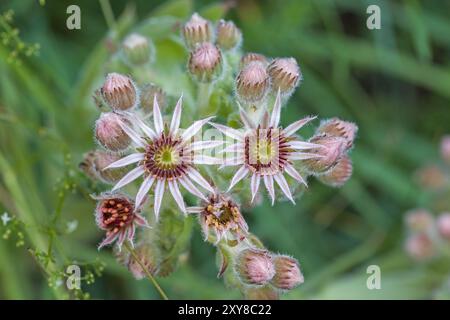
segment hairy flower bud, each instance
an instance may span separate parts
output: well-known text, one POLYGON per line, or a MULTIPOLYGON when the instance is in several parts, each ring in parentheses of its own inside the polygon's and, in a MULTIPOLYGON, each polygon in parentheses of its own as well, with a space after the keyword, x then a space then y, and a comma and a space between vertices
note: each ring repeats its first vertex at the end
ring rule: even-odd
POLYGON ((432 227, 434 222, 433 217, 427 210, 418 208, 420 209, 413 209, 406 213, 405 222, 407 226, 411 231, 415 231, 424 232, 428 230, 432 227))
POLYGON ((436 250, 434 245, 432 241, 428 235, 424 233, 418 233, 412 235, 407 238, 406 243, 405 249, 409 256, 416 260, 426 260, 434 256, 436 250))
POLYGON ((96 121, 95 128, 95 136, 98 142, 104 147, 109 150, 114 151, 120 151, 125 149, 129 146, 131 142, 130 137, 126 134, 122 128, 122 124, 126 122, 125 118, 113 112, 109 112, 107 113, 101 113, 100 118, 96 121))
POLYGON ((161 110, 166 106, 166 95, 164 91, 158 86, 151 83, 143 85, 140 89, 140 107, 145 114, 149 114, 153 112, 153 108, 154 98, 156 94, 156 99, 161 110))
POLYGON ((127 173, 126 168, 112 168, 104 169, 112 163, 117 161, 121 159, 121 155, 99 150, 95 150, 93 157, 93 162, 96 174, 99 179, 104 182, 112 184, 115 183, 123 177, 127 173))
POLYGON ((79 164, 79 169, 84 172, 86 176, 87 176, 92 180, 97 180, 98 178, 94 162, 96 154, 96 151, 91 151, 89 152, 88 152, 83 155, 83 159, 79 164))
POLYGON ((229 50, 237 47, 240 43, 242 39, 242 34, 241 32, 232 21, 220 20, 217 26, 216 33, 216 41, 219 47, 225 50, 229 50))
MULTIPOLYGON (((160 255, 158 249, 155 245, 149 243, 143 242, 136 247, 135 250, 136 255, 140 262, 146 269, 150 274, 154 275, 158 272, 159 259, 160 255)), ((140 280, 146 277, 146 272, 142 268, 140 264, 136 260, 133 256, 130 256, 128 264, 128 268, 135 278, 135 279, 140 280)))
POLYGON ((186 46, 190 49, 195 49, 196 45, 204 42, 208 42, 212 40, 212 35, 210 23, 195 12, 191 17, 189 21, 182 27, 182 33, 186 46))
POLYGON ((152 46, 149 40, 145 37, 141 35, 136 33, 132 33, 126 37, 122 44, 123 48, 123 52, 128 62, 134 65, 141 65, 146 63, 151 60, 152 50, 152 46))
POLYGON ((263 101, 267 94, 270 88, 270 79, 265 67, 263 63, 259 61, 252 61, 245 66, 240 72, 237 77, 236 82, 236 90, 238 97, 242 102, 249 103, 259 103, 263 101))
POLYGON ((276 92, 280 90, 281 94, 288 95, 292 93, 292 92, 302 79, 302 74, 297 62, 294 58, 277 58, 272 61, 269 65, 267 69, 271 79, 272 87, 273 91, 276 92))
POLYGON ((347 141, 343 138, 321 134, 320 135, 316 135, 310 139, 310 142, 319 145, 319 147, 310 150, 309 152, 313 154, 317 154, 318 157, 309 159, 303 160, 303 163, 307 169, 313 173, 327 173, 328 170, 334 167, 343 156, 345 151, 347 141))
POLYGON ((340 187, 344 185, 350 178, 352 176, 353 168, 352 162, 348 155, 344 155, 330 171, 322 175, 318 176, 318 179, 323 183, 329 186, 336 187, 340 187))
POLYGON ((288 256, 282 255, 277 256, 273 257, 273 261, 275 268, 275 275, 272 280, 271 283, 276 287, 283 290, 290 290, 304 282, 304 277, 300 270, 299 264, 297 260, 288 256))
POLYGON ((261 54, 255 53, 249 52, 251 53, 247 53, 242 56, 240 62, 240 69, 242 69, 250 63, 256 61, 262 62, 264 66, 268 65, 268 61, 266 57, 265 56, 261 54))
POLYGON ((441 214, 440 214, 437 220, 437 228, 440 235, 445 239, 450 241, 450 213, 446 212, 441 214))
POLYGON ((269 252, 263 250, 255 249, 246 249, 240 252, 236 260, 235 270, 242 282, 249 285, 265 285, 272 279, 275 274, 275 269, 269 252))
POLYGON ((442 159, 447 163, 450 164, 450 135, 446 135, 442 138, 440 147, 442 159))
POLYGON ((333 118, 322 122, 317 131, 319 133, 323 133, 332 136, 336 136, 341 137, 346 139, 347 143, 345 148, 350 149, 353 145, 354 139, 355 139, 358 128, 354 123, 341 120, 337 118, 333 118))
POLYGON ((129 77, 116 73, 111 73, 107 75, 107 76, 101 91, 102 96, 106 103, 114 110, 127 110, 133 108, 137 103, 137 95, 136 88, 133 82, 129 77))
POLYGON ((213 44, 208 42, 204 42, 196 47, 194 51, 191 52, 188 64, 188 68, 190 73, 195 80, 201 82, 211 82, 217 79, 221 75, 222 71, 222 56, 220 51, 217 46, 213 44))

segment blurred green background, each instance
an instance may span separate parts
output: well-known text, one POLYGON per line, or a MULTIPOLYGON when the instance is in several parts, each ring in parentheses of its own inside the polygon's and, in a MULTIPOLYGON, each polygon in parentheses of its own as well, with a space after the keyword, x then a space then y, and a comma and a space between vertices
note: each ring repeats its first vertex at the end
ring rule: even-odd
MULTIPOLYGON (((442 135, 450 132, 450 40, 449 1, 356 1, 346 0, 294 1, 262 1, 252 0, 217 2, 207 1, 121 1, 111 0, 112 9, 123 33, 139 22, 150 17, 171 15, 183 22, 195 11, 234 20, 244 35, 243 49, 269 56, 294 56, 299 62, 305 79, 284 110, 282 121, 289 123, 294 119, 311 114, 324 118, 337 116, 358 123, 359 134, 353 154, 354 172, 352 179, 341 190, 326 187, 312 179, 308 190, 296 206, 281 201, 272 208, 267 201, 246 215, 250 228, 272 251, 290 254, 300 260, 306 283, 282 297, 286 299, 376 299, 443 298, 450 293, 450 260, 448 256, 425 263, 414 262, 404 252, 405 229, 403 225, 403 213, 413 207, 433 208, 437 193, 423 189, 414 178, 414 171, 425 164, 439 161, 439 141, 442 135), (379 264, 382 274, 382 290, 368 290, 366 267, 379 264), (381 30, 368 30, 366 7, 371 4, 381 6, 381 30)), ((96 246, 102 235, 96 228, 93 217, 94 203, 86 199, 86 182, 77 169, 83 153, 95 146, 92 137, 93 124, 98 114, 90 97, 104 75, 103 65, 108 56, 107 40, 110 35, 99 1, 55 1, 7 0, 0 3, 0 13, 14 9, 14 21, 0 24, 0 32, 11 35, 17 27, 20 39, 29 44, 39 43, 39 53, 28 57, 17 41, 3 41, 0 45, 0 212, 19 218, 21 222, 0 227, 0 299, 59 297, 51 288, 61 284, 53 281, 63 265, 75 260, 86 264, 84 271, 92 271, 96 282, 83 282, 83 291, 98 299, 147 299, 159 298, 150 283, 133 279, 126 269, 117 264, 109 250, 97 251, 96 246), (71 4, 79 4, 82 14, 82 29, 70 31, 66 29, 66 7, 71 4), (101 276, 95 276, 98 260, 107 266, 101 276), (66 228, 71 221, 79 222, 73 233, 66 228), (21 52, 17 57, 10 58, 16 48, 21 52)), ((170 297, 199 299, 240 298, 239 292, 226 289, 221 279, 216 279, 215 250, 195 232, 192 241, 190 257, 171 276, 158 280, 170 297)), ((450 199, 438 208, 450 210, 450 199)))

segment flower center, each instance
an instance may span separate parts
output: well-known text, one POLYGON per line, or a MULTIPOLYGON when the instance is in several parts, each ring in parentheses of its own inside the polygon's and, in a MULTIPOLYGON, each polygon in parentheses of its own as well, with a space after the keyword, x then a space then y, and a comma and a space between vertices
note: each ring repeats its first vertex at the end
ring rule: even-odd
POLYGON ((238 229, 238 224, 240 217, 240 213, 238 207, 228 201, 221 202, 214 204, 209 204, 205 209, 206 217, 205 215, 206 224, 211 227, 214 227, 220 230, 225 230, 229 228, 236 230, 238 229))
POLYGON ((125 199, 115 199, 113 200, 104 200, 101 207, 103 225, 111 232, 117 233, 121 228, 123 228, 133 221, 133 214, 134 208, 133 204, 125 199))

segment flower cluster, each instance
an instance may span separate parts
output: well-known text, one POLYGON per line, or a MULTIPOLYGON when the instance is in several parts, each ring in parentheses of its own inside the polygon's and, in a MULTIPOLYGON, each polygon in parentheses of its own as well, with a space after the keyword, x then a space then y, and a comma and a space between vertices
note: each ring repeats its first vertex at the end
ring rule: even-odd
POLYGON ((162 83, 151 66, 156 48, 150 39, 135 32, 124 38, 119 55, 131 74, 139 69, 138 76, 129 76, 115 72, 108 73, 95 98, 103 111, 96 122, 94 136, 100 148, 86 154, 81 167, 90 177, 113 185, 110 192, 97 197, 96 221, 99 227, 107 233, 100 247, 117 241, 119 250, 125 240, 133 244, 136 226, 153 226, 143 230, 135 251, 141 263, 137 264, 124 253, 118 253, 118 258, 139 279, 145 275, 145 271, 155 275, 166 275, 171 268, 162 256, 172 237, 164 238, 166 233, 177 228, 167 225, 176 224, 173 212, 183 218, 197 215, 205 240, 216 246, 220 259, 220 276, 243 292, 246 297, 275 298, 281 290, 290 290, 304 281, 297 259, 269 252, 254 234, 250 232, 240 203, 247 203, 247 207, 255 206, 263 193, 259 185, 264 184, 272 206, 277 199, 286 198, 295 204, 300 194, 300 186, 306 187, 308 177, 313 176, 325 184, 336 187, 342 186, 352 175, 352 163, 348 154, 353 146, 357 131, 356 124, 335 118, 322 122, 310 138, 306 139, 298 135, 299 130, 313 122, 316 116, 306 116, 284 127, 281 115, 283 106, 304 78, 297 62, 293 57, 270 59, 259 53, 241 53, 242 33, 233 22, 221 20, 216 25, 195 13, 181 28, 180 34, 189 53, 186 68, 194 87, 199 88, 196 97, 187 86, 169 94, 153 83, 162 83), (230 101, 234 110, 222 108, 217 101, 230 101), (146 216, 150 223, 143 217, 150 206, 154 214, 146 216), (131 198, 122 192, 126 188, 135 195, 131 198), (159 242, 165 242, 164 246, 158 248, 159 242), (239 118, 241 123, 229 120, 239 118), (168 104, 175 99, 173 108, 168 104), (278 188, 283 196, 277 197, 278 188), (144 77, 142 70, 148 70, 144 77))

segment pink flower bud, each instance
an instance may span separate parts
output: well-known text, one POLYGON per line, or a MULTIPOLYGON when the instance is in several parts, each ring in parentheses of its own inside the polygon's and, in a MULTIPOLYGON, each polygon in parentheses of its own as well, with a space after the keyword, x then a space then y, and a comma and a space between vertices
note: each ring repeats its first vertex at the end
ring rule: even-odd
POLYGON ((275 273, 275 269, 270 255, 267 251, 256 249, 246 249, 240 252, 236 260, 235 270, 241 280, 244 284, 253 285, 263 285, 268 283, 273 277, 275 273))
POLYGON ((354 139, 355 139, 358 128, 354 123, 341 120, 337 118, 333 118, 322 122, 317 131, 319 133, 323 133, 331 136, 335 136, 345 138, 347 142, 346 147, 349 150, 353 145, 354 139))
POLYGON ((183 26, 182 30, 182 34, 185 41, 186 46, 190 49, 195 49, 196 45, 204 42, 208 42, 212 40, 212 35, 210 23, 206 20, 196 13, 194 13, 191 17, 189 21, 183 26))
POLYGON ((250 63, 250 62, 257 61, 261 62, 265 67, 268 63, 268 61, 267 59, 264 55, 256 53, 248 53, 244 55, 243 55, 240 61, 240 68, 242 69, 250 63))
POLYGON ((276 92, 280 90, 281 94, 288 95, 292 93, 292 92, 302 79, 302 74, 297 62, 294 58, 278 58, 273 60, 270 64, 267 69, 271 79, 272 87, 273 91, 276 92))
POLYGON ((299 264, 297 260, 288 256, 282 255, 277 256, 273 257, 273 261, 275 268, 275 275, 272 280, 271 283, 276 287, 283 290, 290 290, 303 283, 304 279, 303 275, 300 270, 299 264))
MULTIPOLYGON (((159 259, 160 255, 158 252, 158 248, 150 243, 143 242, 143 243, 138 245, 135 249, 136 255, 140 262, 146 269, 150 274, 154 275, 158 272, 159 259)), ((133 256, 129 256, 128 268, 135 278, 135 279, 140 280, 146 277, 146 272, 142 268, 140 264, 135 260, 133 256)))
POLYGON ((322 175, 318 176, 318 179, 323 183, 329 186, 336 187, 340 187, 344 185, 350 178, 352 176, 353 168, 352 162, 348 155, 343 155, 341 159, 339 159, 336 165, 328 172, 322 175))
POLYGON ((258 61, 254 61, 247 64, 240 72, 237 77, 236 82, 236 90, 238 97, 242 102, 250 104, 254 104, 261 103, 265 98, 270 88, 270 79, 265 67, 263 63, 258 61))
POLYGON ((145 114, 149 114, 153 112, 154 95, 156 98, 161 111, 166 107, 166 95, 164 91, 160 87, 155 85, 151 83, 149 83, 142 86, 140 90, 140 107, 145 114))
POLYGON ((130 137, 126 134, 122 128, 122 124, 127 121, 124 117, 112 112, 102 113, 100 117, 96 122, 95 127, 95 136, 98 142, 104 147, 112 151, 120 151, 126 149, 130 145, 131 141, 130 137))
POLYGON ((432 241, 427 234, 423 233, 418 233, 412 235, 407 238, 405 247, 406 251, 413 259, 421 261, 426 260, 434 256, 435 252, 435 247, 432 241))
POLYGON ((121 159, 121 155, 111 153, 106 151, 96 150, 93 156, 93 162, 96 174, 99 179, 105 183, 114 184, 126 174, 126 167, 118 168, 113 168, 105 169, 108 165, 121 159))
POLYGON ((213 44, 208 42, 204 42, 196 47, 196 49, 192 52, 191 52, 188 64, 188 68, 190 73, 195 80, 201 82, 211 82, 219 78, 222 72, 222 56, 220 50, 213 44))
POLYGON ((347 142, 344 138, 332 136, 322 134, 320 135, 316 135, 310 139, 310 142, 316 144, 320 146, 309 151, 310 153, 317 154, 318 157, 305 160, 303 160, 303 163, 307 169, 313 173, 325 173, 337 164, 338 162, 344 155, 347 142))
POLYGON ((125 57, 130 64, 137 65, 141 65, 146 63, 151 60, 152 50, 152 46, 149 40, 145 37, 141 35, 136 33, 131 33, 133 34, 128 35, 123 42, 123 50, 125 57))
POLYGON ((450 241, 450 213, 446 212, 441 214, 440 214, 437 220, 437 228, 440 235, 445 239, 450 241))
POLYGON ((441 149, 441 155, 443 159, 446 163, 450 164, 450 135, 446 135, 442 137, 440 149, 441 149))
POLYGON ((228 50, 238 47, 242 39, 242 35, 241 31, 237 28, 233 22, 231 21, 220 20, 217 26, 216 34, 216 39, 218 46, 224 50, 228 50))
POLYGON ((405 220, 406 224, 411 231, 415 231, 424 232, 428 230, 433 226, 434 222, 433 216, 427 210, 418 208, 420 209, 414 209, 406 213, 406 217, 405 220))
POLYGON ((107 75, 107 76, 103 86, 101 89, 101 93, 106 103, 114 110, 127 110, 133 108, 137 103, 137 95, 135 86, 133 82, 129 77, 116 73, 111 73, 107 75))

